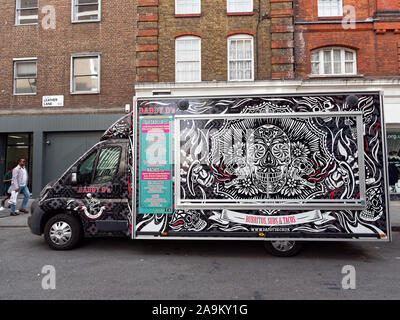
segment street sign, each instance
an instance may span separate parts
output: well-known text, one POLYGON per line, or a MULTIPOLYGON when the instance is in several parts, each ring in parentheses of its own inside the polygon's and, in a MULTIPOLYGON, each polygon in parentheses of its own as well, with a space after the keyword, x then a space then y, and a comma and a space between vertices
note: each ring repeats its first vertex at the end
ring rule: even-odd
POLYGON ((45 107, 60 107, 64 106, 64 96, 62 95, 54 95, 52 96, 43 96, 42 99, 42 106, 45 107))

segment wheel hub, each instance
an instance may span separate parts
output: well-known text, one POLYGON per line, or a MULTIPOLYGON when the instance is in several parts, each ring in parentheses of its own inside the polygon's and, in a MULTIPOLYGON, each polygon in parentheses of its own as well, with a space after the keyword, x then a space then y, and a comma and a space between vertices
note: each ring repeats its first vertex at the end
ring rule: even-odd
POLYGON ((52 242, 58 245, 61 245, 66 243, 70 240, 72 235, 72 231, 70 225, 67 223, 63 221, 58 221, 51 226, 50 231, 50 238, 52 242))
POLYGON ((283 252, 290 251, 295 245, 295 241, 280 240, 278 241, 272 241, 271 243, 274 248, 279 251, 283 252))

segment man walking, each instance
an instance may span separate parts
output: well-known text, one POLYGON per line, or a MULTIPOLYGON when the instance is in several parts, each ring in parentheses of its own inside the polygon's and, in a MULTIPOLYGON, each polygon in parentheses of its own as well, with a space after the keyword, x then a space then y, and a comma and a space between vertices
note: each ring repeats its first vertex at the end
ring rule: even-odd
MULTIPOLYGON (((21 207, 18 211, 25 214, 29 212, 25 208, 28 202, 30 195, 29 190, 27 186, 28 182, 28 175, 27 171, 25 167, 26 160, 22 158, 18 160, 18 165, 13 169, 11 185, 8 191, 10 194, 13 190, 18 193, 23 193, 24 197, 21 207)), ((15 216, 19 214, 15 212, 16 204, 11 204, 11 211, 10 215, 15 216)))

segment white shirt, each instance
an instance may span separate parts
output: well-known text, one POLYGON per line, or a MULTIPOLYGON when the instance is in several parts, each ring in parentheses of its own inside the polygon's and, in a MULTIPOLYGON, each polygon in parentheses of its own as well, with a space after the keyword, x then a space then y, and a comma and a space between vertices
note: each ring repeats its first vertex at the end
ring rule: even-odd
POLYGON ((22 178, 20 182, 19 183, 20 187, 28 186, 27 185, 28 178, 27 169, 26 171, 25 167, 20 167, 20 168, 22 171, 22 178))

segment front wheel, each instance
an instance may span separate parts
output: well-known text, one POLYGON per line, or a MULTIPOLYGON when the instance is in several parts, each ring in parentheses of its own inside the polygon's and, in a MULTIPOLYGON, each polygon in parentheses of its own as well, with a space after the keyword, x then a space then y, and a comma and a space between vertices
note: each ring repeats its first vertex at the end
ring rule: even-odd
POLYGON ((265 242, 265 247, 267 251, 271 254, 275 256, 284 257, 289 257, 294 256, 299 253, 303 245, 302 242, 296 241, 281 240, 277 240, 275 241, 269 241, 265 242))
POLYGON ((55 250, 69 250, 77 246, 80 241, 82 237, 82 230, 80 222, 76 217, 66 214, 58 214, 50 219, 46 224, 44 230, 44 237, 46 241, 51 248, 55 250))

